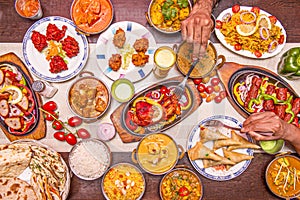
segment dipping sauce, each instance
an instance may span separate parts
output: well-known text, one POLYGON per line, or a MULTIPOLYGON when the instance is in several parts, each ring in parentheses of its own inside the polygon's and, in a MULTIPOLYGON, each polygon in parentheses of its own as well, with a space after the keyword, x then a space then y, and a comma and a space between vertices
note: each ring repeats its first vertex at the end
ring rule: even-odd
POLYGON ((72 5, 71 10, 71 15, 72 19, 77 27, 82 31, 86 33, 92 34, 96 34, 99 33, 107 28, 111 22, 113 17, 113 10, 111 2, 108 0, 75 0, 72 5))
POLYGON ((83 140, 73 147, 70 153, 69 160, 70 165, 71 169, 76 176, 85 180, 93 180, 98 178, 103 175, 110 165, 111 159, 110 155, 110 151, 107 145, 99 140, 93 139, 87 139, 83 140))
POLYGON ((16 10, 18 13, 20 15, 27 18, 31 17, 37 14, 40 8, 40 2, 37 0, 16 0, 15 5, 16 10))
POLYGON ((127 79, 123 78, 116 80, 113 84, 111 90, 112 95, 114 99, 115 99, 119 102, 126 102, 130 100, 133 96, 135 92, 134 86, 132 82, 127 79))

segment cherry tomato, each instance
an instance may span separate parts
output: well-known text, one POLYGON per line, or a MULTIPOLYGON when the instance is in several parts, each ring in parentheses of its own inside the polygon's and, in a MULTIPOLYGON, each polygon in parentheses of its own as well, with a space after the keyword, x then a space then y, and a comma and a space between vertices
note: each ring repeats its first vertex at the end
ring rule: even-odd
POLYGON ((278 41, 279 44, 283 44, 284 42, 284 35, 280 35, 280 37, 278 41))
POLYGON ((48 113, 44 113, 45 119, 48 121, 53 121, 55 116, 57 119, 58 117, 58 113, 57 113, 53 111, 47 111, 48 113), (51 114, 48 114, 49 112, 51 114))
POLYGON ((82 124, 82 119, 79 117, 77 116, 73 116, 69 118, 68 121, 68 125, 70 125, 72 127, 76 127, 82 124))
POLYGON ((54 122, 53 120, 52 127, 53 129, 58 130, 62 130, 63 128, 62 122, 60 121, 55 120, 54 122))
POLYGON ((169 94, 170 92, 170 91, 166 86, 162 86, 160 90, 160 93, 163 94, 169 94))
POLYGON ((242 49, 242 45, 238 43, 234 45, 234 49, 237 51, 240 51, 242 49))
POLYGON ((90 138, 90 134, 86 129, 82 128, 78 129, 77 132, 78 137, 79 137, 83 139, 85 139, 90 138))
POLYGON ((269 16, 269 18, 272 24, 276 24, 277 20, 278 19, 274 16, 269 16))
POLYGON ((210 86, 210 85, 206 87, 205 90, 206 93, 211 94, 215 91, 214 90, 213 86, 210 86))
POLYGON ((60 132, 55 132, 54 134, 54 138, 60 141, 64 141, 65 139, 65 132, 59 131, 60 132))
POLYGON ((201 93, 205 92, 206 87, 205 86, 204 84, 200 84, 197 86, 197 90, 201 93))
POLYGON ((257 50, 257 51, 254 52, 254 55, 259 58, 260 57, 262 56, 262 53, 257 50))
POLYGON ((49 111, 55 111, 57 108, 57 104, 53 101, 49 101, 45 103, 42 107, 44 110, 49 111))
POLYGON ((253 8, 252 6, 251 12, 253 12, 257 14, 261 13, 260 12, 260 8, 255 6, 253 8))
POLYGON ((238 13, 240 10, 240 5, 237 4, 232 7, 232 12, 234 13, 238 13))
POLYGON ((218 85, 220 83, 220 79, 216 77, 214 78, 212 78, 211 81, 211 85, 214 86, 218 85))
POLYGON ((77 143, 77 139, 74 134, 70 133, 68 133, 65 137, 66 142, 71 145, 75 145, 77 143))
POLYGON ((220 103, 222 101, 222 97, 219 95, 214 98, 215 103, 220 103))
POLYGON ((179 191, 179 196, 181 196, 181 197, 189 195, 190 191, 189 193, 189 190, 184 186, 180 188, 179 191))
POLYGON ((222 27, 223 22, 219 20, 216 20, 216 26, 215 24, 216 29, 221 29, 222 27))
POLYGON ((227 95, 226 91, 220 91, 219 95, 223 100, 227 95))
POLYGON ((193 81, 195 85, 199 85, 202 81, 202 78, 196 78, 194 79, 193 80, 193 81))

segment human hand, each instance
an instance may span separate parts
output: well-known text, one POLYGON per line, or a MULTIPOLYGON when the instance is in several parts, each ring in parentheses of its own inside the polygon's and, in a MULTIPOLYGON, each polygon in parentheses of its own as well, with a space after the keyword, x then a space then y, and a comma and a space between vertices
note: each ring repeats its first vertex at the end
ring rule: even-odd
POLYGON ((285 133, 289 131, 290 126, 294 126, 290 124, 289 124, 278 117, 275 113, 271 112, 263 112, 259 113, 255 113, 251 115, 245 120, 243 124, 243 129, 242 127, 241 132, 246 132, 250 134, 254 139, 259 141, 262 140, 270 140, 285 139, 285 133), (271 135, 264 135, 257 133, 259 132, 269 132, 274 133, 271 135))
POLYGON ((181 31, 183 40, 185 40, 189 43, 194 43, 194 50, 198 51, 200 54, 204 54, 206 51, 207 46, 214 23, 214 22, 211 17, 212 5, 209 1, 205 2, 201 1, 201 3, 197 3, 193 8, 188 18, 181 22, 181 31))

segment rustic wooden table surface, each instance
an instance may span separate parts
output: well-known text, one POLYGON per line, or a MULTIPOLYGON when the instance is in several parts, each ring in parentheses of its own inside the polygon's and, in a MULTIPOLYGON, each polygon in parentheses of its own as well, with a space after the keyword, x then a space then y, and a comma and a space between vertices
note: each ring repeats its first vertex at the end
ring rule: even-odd
MULTIPOLYGON (((246 171, 241 175, 232 180, 221 182, 213 181, 200 176, 204 186, 204 200, 233 199, 259 199, 263 200, 272 199, 277 199, 268 189, 264 181, 264 175, 267 164, 273 159, 273 156, 262 154, 255 154, 255 157, 246 171)), ((285 28, 288 36, 287 43, 300 43, 300 7, 299 0, 222 0, 214 10, 213 15, 218 16, 221 11, 237 3, 241 5, 250 6, 257 6, 277 17, 285 28)), ((182 40, 180 34, 166 35, 158 32, 148 24, 145 15, 147 11, 150 0, 112 0, 114 11, 114 17, 113 22, 123 21, 125 20, 138 22, 150 30, 158 43, 178 43, 182 40)), ((17 14, 14 9, 14 0, 0 0, 0 43, 21 43, 26 30, 32 25, 33 21, 21 18, 17 14)), ((104 199, 100 186, 102 180, 101 178, 94 181, 84 181, 79 179, 75 176, 73 176, 69 195, 68 199, 104 199)), ((62 16, 70 19, 70 7, 73 0, 41 0, 44 16, 62 16)), ((152 200, 159 199, 159 193, 158 186, 162 176, 155 176, 144 173, 147 184, 146 191, 143 199, 150 199, 152 200)), ((121 162, 131 162, 131 152, 113 152, 113 164, 121 162)), ((183 164, 192 168, 192 167, 186 155, 178 164, 183 164)), ((96 43, 100 34, 87 37, 90 43, 96 43)), ((213 33, 211 40, 216 43, 220 43, 213 33)), ((68 152, 62 152, 63 157, 67 162, 68 152)))

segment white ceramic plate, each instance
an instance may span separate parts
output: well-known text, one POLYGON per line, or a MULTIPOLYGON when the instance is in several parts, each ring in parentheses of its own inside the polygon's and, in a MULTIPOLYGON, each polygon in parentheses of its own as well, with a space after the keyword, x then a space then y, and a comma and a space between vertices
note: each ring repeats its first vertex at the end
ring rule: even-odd
MULTIPOLYGON (((246 57, 259 59, 263 59, 275 56, 276 55, 282 50, 286 43, 287 36, 286 32, 284 28, 278 19, 275 25, 281 28, 281 31, 284 36, 284 40, 283 44, 279 44, 277 48, 274 52, 270 53, 267 52, 262 54, 262 56, 258 58, 254 54, 247 50, 243 50, 237 51, 234 49, 234 46, 232 46, 225 41, 225 37, 224 36, 220 31, 219 29, 215 28, 215 32, 217 37, 222 44, 227 48, 235 53, 246 57)), ((222 21, 223 16, 228 13, 233 14, 232 9, 231 7, 221 12, 219 16, 218 16, 216 20, 218 20, 222 21)), ((240 10, 246 10, 250 11, 252 8, 253 7, 244 6, 240 6, 240 10)), ((260 14, 264 14, 268 16, 272 16, 269 13, 261 9, 260 12, 260 14)))
MULTIPOLYGON (((144 78, 152 71, 153 65, 153 58, 154 52, 156 48, 156 42, 152 34, 143 26, 137 23, 128 21, 124 21, 122 22, 118 22, 113 24, 103 33, 99 36, 96 47, 96 53, 98 65, 104 74, 111 79, 116 80, 120 78, 124 78, 128 79, 133 82, 136 82, 144 78), (119 28, 123 29, 125 33, 126 39, 124 46, 130 46, 132 49, 134 43, 137 39, 146 38, 149 40, 149 47, 146 53, 149 57, 149 62, 142 67, 137 67, 133 65, 130 57, 130 63, 127 69, 122 69, 122 67, 117 71, 113 71, 108 64, 109 58, 114 54, 118 53, 122 55, 119 48, 115 47, 113 43, 113 38, 115 33, 119 28)), ((126 53, 130 50, 125 50, 126 53)))
MULTIPOLYGON (((218 170, 213 167, 208 168, 204 169, 202 160, 197 160, 193 161, 189 158, 191 163, 196 170, 202 175, 207 178, 212 180, 223 181, 229 180, 234 178, 238 176, 244 172, 250 164, 251 160, 243 161, 235 165, 228 170, 218 170)), ((198 124, 194 127, 189 135, 187 143, 187 151, 193 147, 200 139, 199 132, 200 134, 200 127, 208 121, 215 119, 221 121, 226 124, 236 127, 240 127, 243 125, 239 121, 234 118, 227 116, 220 115, 216 115, 205 119, 198 124)), ((236 152, 245 154, 249 155, 253 155, 253 149, 235 149, 236 152)), ((219 128, 220 132, 229 137, 230 137, 230 129, 224 128, 219 128)), ((204 145, 212 150, 213 147, 213 141, 207 141, 204 145)), ((218 155, 224 156, 221 148, 215 151, 218 155)), ((249 137, 247 137, 248 141, 252 142, 252 139, 249 137)))
POLYGON ((27 66, 33 74, 40 78, 50 82, 62 82, 70 79, 77 75, 84 67, 86 63, 88 56, 88 42, 86 36, 77 32, 74 23, 70 20, 62 17, 56 16, 52 16, 50 17, 46 17, 34 23, 27 31, 24 37, 23 42, 23 55, 27 66), (59 73, 55 74, 49 71, 50 67, 45 55, 37 50, 34 46, 31 39, 31 34, 33 30, 37 31, 46 36, 47 27, 49 23, 55 24, 61 30, 63 25, 67 26, 65 37, 70 36, 74 38, 78 42, 79 46, 79 51, 78 55, 71 58, 66 57, 68 69, 59 73))

